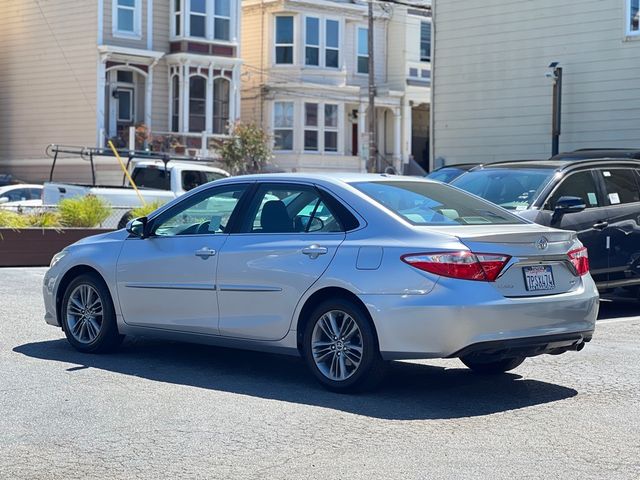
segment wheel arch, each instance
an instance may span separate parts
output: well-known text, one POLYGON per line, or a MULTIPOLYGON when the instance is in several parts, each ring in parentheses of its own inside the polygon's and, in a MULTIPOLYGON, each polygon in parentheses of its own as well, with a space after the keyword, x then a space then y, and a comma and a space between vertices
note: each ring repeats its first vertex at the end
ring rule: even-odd
POLYGON ((100 272, 94 268, 88 265, 76 265, 64 274, 60 281, 56 291, 55 302, 55 307, 58 323, 64 330, 64 322, 62 322, 62 300, 69 285, 74 279, 83 274, 95 274, 106 286, 106 281, 100 272))
POLYGON ((296 326, 297 348, 302 356, 303 339, 306 326, 309 321, 312 311, 321 303, 326 300, 339 298, 351 301, 362 308, 373 330, 377 348, 379 349, 379 342, 378 333, 372 317, 365 303, 354 293, 342 287, 324 287, 314 292, 305 302, 298 316, 296 326))

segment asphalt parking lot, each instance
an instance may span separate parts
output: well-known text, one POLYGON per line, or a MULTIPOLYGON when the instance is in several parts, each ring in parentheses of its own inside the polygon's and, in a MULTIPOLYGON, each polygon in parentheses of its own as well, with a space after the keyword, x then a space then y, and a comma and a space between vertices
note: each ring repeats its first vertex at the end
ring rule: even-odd
POLYGON ((44 269, 0 269, 0 478, 48 479, 219 478, 322 478, 329 479, 416 478, 479 478, 640 479, 640 303, 604 303, 594 341, 579 353, 533 358, 512 373, 496 377, 479 377, 467 371, 457 360, 395 363, 380 392, 354 396, 334 395, 317 386, 300 360, 272 355, 140 339, 127 341, 120 352, 105 356, 81 355, 70 348, 60 331, 44 323, 40 288, 44 269))

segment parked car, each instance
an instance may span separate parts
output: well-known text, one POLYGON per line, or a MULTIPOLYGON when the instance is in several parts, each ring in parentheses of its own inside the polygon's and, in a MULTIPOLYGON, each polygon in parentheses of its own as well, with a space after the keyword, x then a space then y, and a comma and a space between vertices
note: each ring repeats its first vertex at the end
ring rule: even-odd
POLYGON ((439 168, 426 175, 426 178, 433 180, 439 181, 445 183, 449 183, 455 179, 461 176, 470 170, 479 166, 479 163, 470 163, 468 164, 459 164, 447 165, 439 168))
POLYGON ((0 187, 0 208, 11 209, 16 209, 22 207, 35 207, 42 206, 42 202, 43 186, 34 184, 18 184, 8 186, 0 187))
POLYGON ((610 158, 613 159, 636 159, 640 160, 640 149, 580 149, 572 152, 561 153, 552 157, 551 160, 573 160, 600 159, 610 158))
POLYGON ((419 358, 459 357, 470 369, 489 374, 516 368, 528 356, 582 349, 592 337, 600 299, 588 269, 587 251, 572 233, 536 225, 488 202, 436 181, 384 175, 288 175, 239 176, 199 187, 144 218, 132 220, 124 230, 93 237, 70 246, 55 257, 44 279, 45 322, 62 327, 70 344, 81 352, 102 352, 114 349, 125 335, 142 335, 301 355, 317 379, 330 390, 345 391, 370 387, 382 373, 383 360, 419 358))
POLYGON ((634 287, 640 284, 640 161, 620 159, 580 160, 567 159, 547 161, 521 161, 487 165, 475 170, 451 183, 455 186, 489 200, 526 218, 542 225, 575 231, 583 244, 588 248, 592 275, 601 290, 619 287, 634 287))

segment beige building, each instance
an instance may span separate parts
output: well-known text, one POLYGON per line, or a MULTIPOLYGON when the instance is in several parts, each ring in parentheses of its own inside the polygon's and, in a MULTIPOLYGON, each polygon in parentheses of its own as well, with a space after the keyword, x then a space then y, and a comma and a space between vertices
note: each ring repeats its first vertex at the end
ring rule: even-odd
POLYGON ((8 171, 26 179, 42 180, 46 171, 44 156, 45 146, 51 143, 86 146, 104 145, 107 139, 119 139, 120 143, 128 144, 130 126, 145 124, 156 138, 174 138, 193 153, 211 147, 211 140, 226 135, 228 124, 240 116, 240 0, 63 0, 33 2, 1 0, 3 14, 0 19, 0 171, 8 171))
MULTIPOLYGON (((260 124, 272 135, 276 163, 286 169, 302 171, 342 170, 361 171, 366 170, 368 109, 368 46, 367 3, 362 1, 332 0, 244 0, 243 5, 243 44, 242 121, 260 124)), ((422 159, 427 152, 428 122, 428 107, 430 96, 430 12, 428 8, 376 3, 374 38, 375 79, 377 88, 375 120, 381 164, 401 172, 415 153, 422 159)))
POLYGON ((486 162, 510 159, 545 159, 551 155, 552 87, 548 66, 555 61, 563 68, 562 125, 560 152, 582 148, 640 147, 640 96, 637 91, 640 74, 640 32, 638 24, 638 0, 538 0, 534 1, 516 0, 434 0, 434 75, 432 117, 432 155, 435 165, 468 162, 486 162))

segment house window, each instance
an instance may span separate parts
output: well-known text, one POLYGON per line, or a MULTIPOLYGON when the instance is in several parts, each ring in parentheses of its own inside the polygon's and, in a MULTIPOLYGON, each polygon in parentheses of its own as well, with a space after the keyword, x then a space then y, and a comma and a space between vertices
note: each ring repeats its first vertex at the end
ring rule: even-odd
POLYGON ((190 78, 189 83, 189 132, 203 132, 206 128, 206 87, 207 83, 206 78, 197 75, 190 78))
POLYGON ((206 38, 206 25, 207 15, 206 0, 191 0, 190 3, 189 28, 190 26, 189 35, 192 37, 206 38))
POLYGON ((305 24, 305 36, 306 40, 305 53, 305 64, 311 66, 320 66, 320 19, 313 17, 306 17, 305 24))
POLYGON ((332 104, 324 104, 324 152, 338 152, 338 105, 332 104))
POLYGON ((293 64, 294 54, 294 20, 293 16, 277 16, 275 22, 275 64, 293 64))
POLYGON ((628 0, 628 33, 633 35, 640 34, 640 0, 628 0))
POLYGON ((336 20, 326 20, 325 27, 325 66, 329 68, 339 68, 339 55, 340 33, 340 23, 336 20))
POLYGON ((141 0, 113 0, 113 7, 112 11, 113 19, 113 33, 117 36, 140 36, 141 32, 141 0))
POLYGON ((227 132, 230 115, 229 111, 230 103, 230 81, 224 78, 215 78, 213 85, 213 133, 218 134, 223 134, 227 132))
POLYGON ((215 0, 214 7, 214 38, 218 40, 223 40, 228 41, 231 37, 230 31, 231 25, 231 0, 215 0))
POLYGON ((180 105, 180 90, 179 79, 178 75, 173 75, 171 81, 171 95, 172 93, 171 102, 171 132, 179 132, 180 105))
POLYGON ((182 0, 174 0, 174 36, 181 36, 182 32, 182 20, 181 22, 182 16, 182 0))
POLYGON ((368 37, 368 28, 360 27, 357 30, 357 72, 363 74, 369 74, 369 60, 368 37))
POLYGON ((425 62, 430 62, 431 42, 431 22, 421 22, 420 47, 420 61, 425 62))
POLYGON ((316 103, 305 103, 305 108, 304 151, 318 151, 319 149, 318 135, 319 125, 319 105, 316 103))
POLYGON ((274 150, 287 151, 293 150, 294 102, 275 102, 274 107, 274 150))

